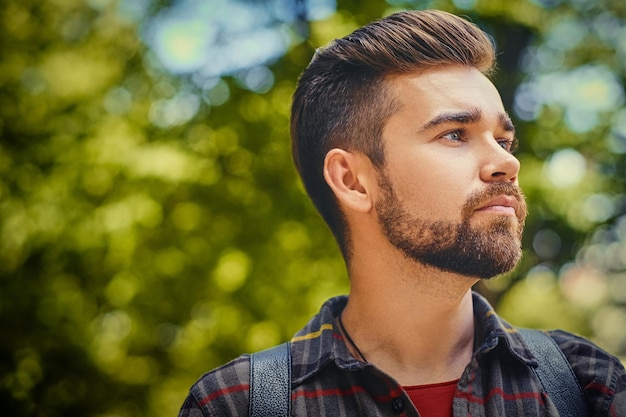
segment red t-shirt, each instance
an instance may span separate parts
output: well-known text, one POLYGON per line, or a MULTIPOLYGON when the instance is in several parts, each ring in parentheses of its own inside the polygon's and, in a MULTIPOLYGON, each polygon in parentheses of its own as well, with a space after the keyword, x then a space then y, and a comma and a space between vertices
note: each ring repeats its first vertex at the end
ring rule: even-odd
POLYGON ((452 404, 457 385, 459 380, 454 381, 425 385, 403 387, 408 394, 410 398, 422 417, 452 417, 452 404))

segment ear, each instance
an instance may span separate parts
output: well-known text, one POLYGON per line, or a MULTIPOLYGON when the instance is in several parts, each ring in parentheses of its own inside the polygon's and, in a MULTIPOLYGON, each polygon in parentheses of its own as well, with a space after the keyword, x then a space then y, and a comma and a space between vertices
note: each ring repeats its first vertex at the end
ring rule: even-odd
POLYGON ((353 153, 342 149, 334 148, 327 153, 324 162, 324 178, 331 189, 342 206, 358 212, 369 212, 373 207, 372 196, 370 186, 372 185, 373 171, 370 160, 365 155, 358 153, 353 153))

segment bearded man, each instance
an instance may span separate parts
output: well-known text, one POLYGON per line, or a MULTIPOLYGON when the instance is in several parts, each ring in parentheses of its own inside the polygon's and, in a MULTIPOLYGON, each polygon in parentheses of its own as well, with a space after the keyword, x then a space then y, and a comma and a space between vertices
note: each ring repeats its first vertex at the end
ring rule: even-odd
MULTIPOLYGON (((346 263, 351 286, 349 296, 332 298, 291 342, 291 416, 527 416, 559 416, 554 403, 534 371, 536 359, 517 329, 498 317, 486 300, 471 290, 475 283, 510 271, 521 258, 521 239, 527 208, 518 183, 520 164, 513 154, 517 143, 514 127, 489 76, 495 65, 495 51, 488 37, 475 25, 449 13, 432 10, 401 12, 372 23, 318 50, 299 80, 293 99, 291 127, 293 157, 307 192, 335 236, 346 263)), ((626 373, 619 361, 587 340, 561 331, 548 332, 566 357, 583 392, 586 414, 595 416, 626 416, 626 373)), ((244 355, 200 378, 181 409, 181 416, 235 416, 248 415, 250 355, 244 355)))

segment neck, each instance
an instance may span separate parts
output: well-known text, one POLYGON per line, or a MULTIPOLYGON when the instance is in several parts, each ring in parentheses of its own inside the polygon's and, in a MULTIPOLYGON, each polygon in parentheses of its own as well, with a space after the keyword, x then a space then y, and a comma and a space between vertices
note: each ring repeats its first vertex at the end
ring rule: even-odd
MULTIPOLYGON (((410 268, 387 266, 378 271, 370 264, 366 270, 350 270, 352 285, 349 301, 343 313, 343 322, 352 339, 367 360, 396 379, 401 384, 407 386, 451 381, 460 377, 471 357, 473 349, 474 321, 471 287, 477 280, 416 265, 410 268)), ((350 346, 355 357, 360 357, 355 348, 350 346)))

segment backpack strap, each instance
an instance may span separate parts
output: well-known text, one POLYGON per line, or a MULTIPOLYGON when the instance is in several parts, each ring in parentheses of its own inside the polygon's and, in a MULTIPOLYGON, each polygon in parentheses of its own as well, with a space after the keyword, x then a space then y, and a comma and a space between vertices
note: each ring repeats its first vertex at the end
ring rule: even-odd
POLYGON ((250 355, 250 386, 249 417, 289 417, 291 409, 291 351, 289 341, 277 346, 250 355))
POLYGON ((538 368, 533 368, 548 395, 552 400, 561 416, 574 417, 589 417, 588 407, 580 385, 565 355, 555 341, 546 333, 536 330, 517 328, 526 344, 537 360, 539 364, 538 368))

